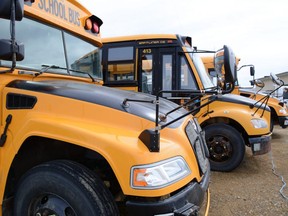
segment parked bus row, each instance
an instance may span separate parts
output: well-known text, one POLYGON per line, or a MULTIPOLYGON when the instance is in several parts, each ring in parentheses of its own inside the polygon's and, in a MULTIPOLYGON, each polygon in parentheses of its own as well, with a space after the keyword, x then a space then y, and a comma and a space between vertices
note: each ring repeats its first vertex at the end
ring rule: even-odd
POLYGON ((100 30, 103 23, 100 18, 92 14, 77 1, 70 0, 60 1, 38 0, 2 0, 0 4, 0 22, 2 29, 0 33, 1 130, 0 147, 0 174, 2 179, 0 185, 0 215, 84 215, 166 215, 208 215, 210 203, 209 183, 210 179, 210 170, 223 171, 231 171, 237 168, 243 160, 246 146, 250 148, 254 156, 269 153, 271 146, 271 109, 264 103, 234 94, 237 77, 237 67, 235 54, 229 46, 225 45, 214 53, 213 61, 216 73, 225 72, 219 86, 214 85, 205 69, 199 50, 193 48, 191 37, 173 34, 169 35, 139 35, 110 38, 100 38, 100 30))

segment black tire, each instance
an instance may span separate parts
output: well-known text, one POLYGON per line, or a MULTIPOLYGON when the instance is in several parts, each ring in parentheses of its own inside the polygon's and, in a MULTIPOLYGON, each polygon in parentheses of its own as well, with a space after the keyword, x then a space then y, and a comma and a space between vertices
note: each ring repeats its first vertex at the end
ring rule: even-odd
POLYGON ((91 171, 85 167, 72 161, 63 160, 51 161, 53 162, 44 163, 29 170, 22 178, 17 188, 14 203, 14 215, 17 216, 53 215, 62 216, 112 216, 119 215, 117 207, 111 194, 101 180, 91 171))
POLYGON ((226 124, 221 123, 217 123, 208 126, 204 128, 205 134, 206 143, 210 154, 209 158, 211 167, 211 170, 218 171, 226 172, 231 171, 239 166, 243 159, 245 154, 245 144, 243 138, 239 132, 233 127, 226 124))

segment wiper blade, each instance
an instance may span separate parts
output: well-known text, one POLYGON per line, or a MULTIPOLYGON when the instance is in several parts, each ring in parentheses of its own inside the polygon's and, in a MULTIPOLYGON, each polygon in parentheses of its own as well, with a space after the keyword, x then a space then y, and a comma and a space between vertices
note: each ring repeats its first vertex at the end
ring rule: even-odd
POLYGON ((67 70, 67 72, 70 76, 71 75, 70 72, 70 71, 83 74, 88 75, 92 81, 93 82, 95 82, 95 80, 92 75, 87 72, 76 70, 63 67, 62 67, 55 65, 40 65, 44 68, 41 71, 41 73, 43 73, 50 69, 56 69, 67 70))

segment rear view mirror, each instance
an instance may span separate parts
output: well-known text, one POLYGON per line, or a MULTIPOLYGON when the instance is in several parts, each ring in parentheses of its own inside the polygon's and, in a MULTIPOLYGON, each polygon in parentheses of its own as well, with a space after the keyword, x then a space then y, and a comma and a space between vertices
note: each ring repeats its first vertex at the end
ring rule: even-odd
POLYGON ((275 84, 281 86, 279 85, 284 85, 284 83, 278 76, 273 73, 270 73, 270 76, 272 80, 275 84))
POLYGON ((250 69, 250 76, 253 76, 254 78, 255 72, 254 66, 251 66, 250 69))
POLYGON ((13 11, 15 7, 15 20, 19 21, 22 20, 24 13, 24 0, 1 0, 0 3, 0 18, 7 19, 11 19, 12 13, 12 9, 13 11))
POLYGON ((236 80, 236 59, 235 55, 232 50, 228 46, 224 45, 224 61, 225 77, 225 81, 228 83, 232 83, 234 84, 236 80))
POLYGON ((3 60, 12 61, 13 57, 13 53, 16 53, 16 61, 20 61, 24 59, 24 44, 21 43, 19 44, 16 42, 13 47, 12 44, 12 40, 4 39, 0 39, 0 59, 3 60), (14 46, 14 51, 13 49, 14 46))
POLYGON ((263 81, 258 79, 254 80, 253 81, 253 85, 254 83, 257 87, 261 88, 264 88, 265 85, 263 81))
POLYGON ((228 46, 224 45, 223 49, 220 50, 216 52, 214 63, 215 65, 215 69, 216 73, 221 74, 222 74, 222 77, 224 77, 224 86, 223 90, 227 90, 230 92, 234 89, 234 85, 236 81, 236 58, 232 50, 228 46))

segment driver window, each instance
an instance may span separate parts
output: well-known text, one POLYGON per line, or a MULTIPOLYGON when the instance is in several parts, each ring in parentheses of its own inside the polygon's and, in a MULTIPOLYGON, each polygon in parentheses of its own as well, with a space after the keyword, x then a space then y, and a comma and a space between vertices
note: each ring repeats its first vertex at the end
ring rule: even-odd
POLYGON ((180 89, 182 90, 193 89, 197 89, 194 77, 193 78, 192 72, 189 66, 186 61, 186 60, 182 55, 181 60, 181 84, 180 89))

